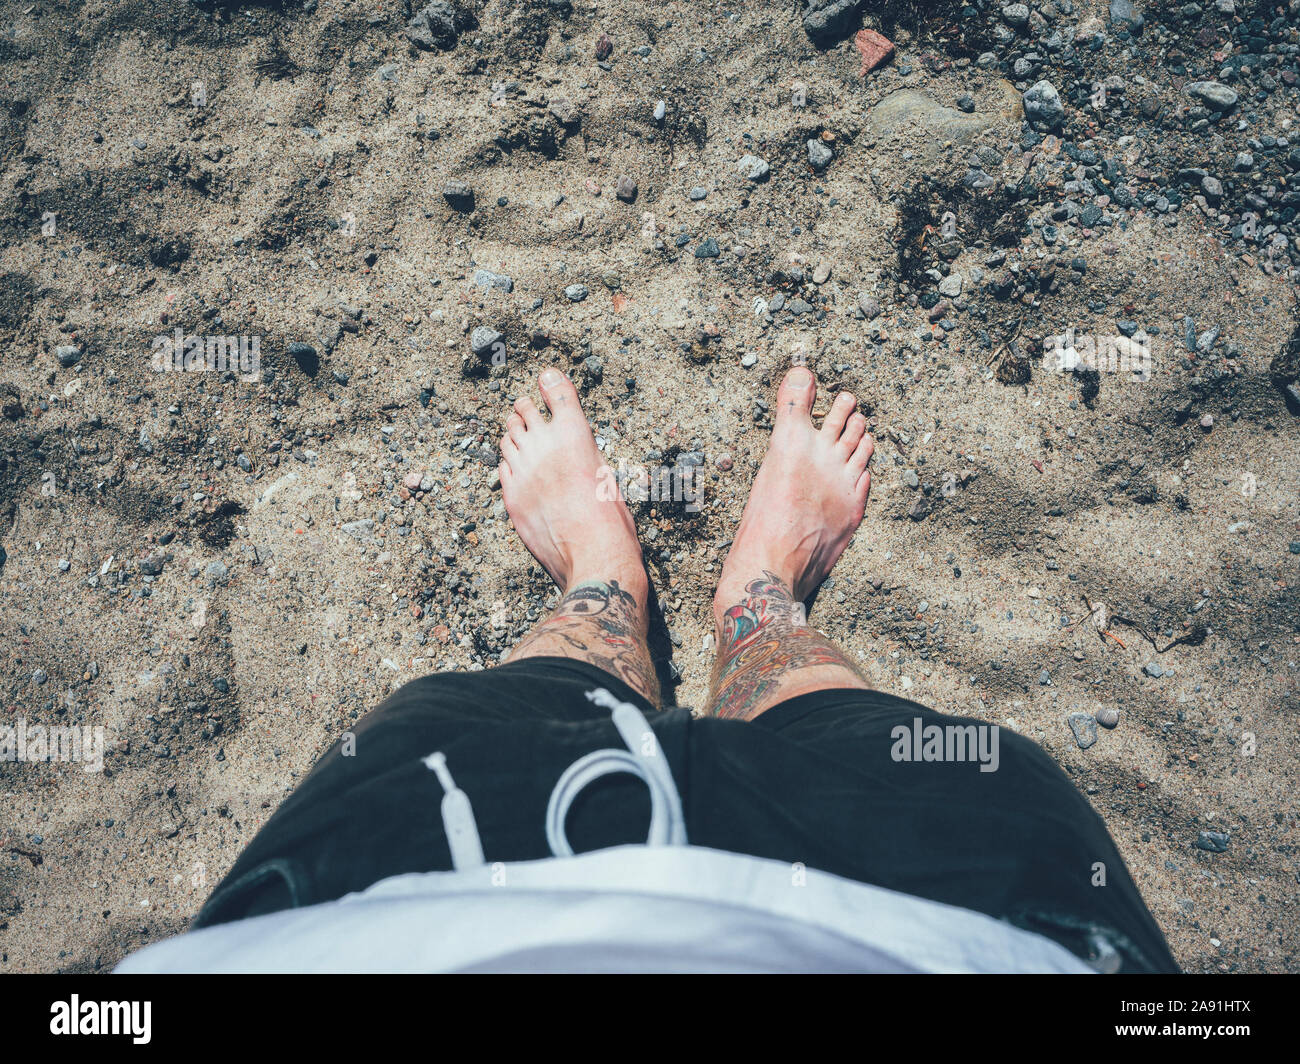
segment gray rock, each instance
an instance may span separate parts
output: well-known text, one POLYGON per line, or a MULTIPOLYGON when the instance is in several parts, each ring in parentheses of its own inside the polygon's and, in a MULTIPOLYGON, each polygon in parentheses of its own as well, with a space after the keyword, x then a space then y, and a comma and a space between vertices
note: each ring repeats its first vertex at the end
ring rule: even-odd
POLYGON ((818 171, 825 169, 834 158, 834 153, 829 147, 819 139, 813 138, 807 141, 807 151, 810 164, 818 171))
POLYGON ((1211 108, 1218 111, 1228 111, 1238 102, 1238 93, 1231 88, 1215 81, 1199 81, 1190 83, 1183 89, 1186 93, 1211 108))
POLYGON ((1210 852, 1221 853, 1227 850, 1230 840, 1229 834, 1220 832, 1200 831, 1197 837, 1196 848, 1210 852))
POLYGON ((715 238, 709 237, 697 246, 694 252, 694 256, 699 259, 710 258, 717 258, 720 254, 720 249, 715 238))
POLYGON ((1164 670, 1162 666, 1155 662, 1149 662, 1144 666, 1144 670, 1147 675, 1153 678, 1161 678, 1164 674, 1164 670))
POLYGON ((1089 749, 1097 740, 1097 723, 1091 715, 1081 712, 1076 712, 1069 715, 1067 719, 1078 746, 1082 749, 1089 749))
POLYGON ((615 186, 615 194, 618 199, 630 203, 636 200, 638 188, 636 182, 630 177, 626 175, 620 175, 617 180, 615 186))
POLYGON ((767 179, 770 173, 770 166, 766 161, 752 154, 747 154, 738 161, 736 169, 741 176, 751 181, 758 182, 767 179))
POLYGON ((1104 707, 1097 710, 1094 716, 1097 722, 1104 727, 1108 729, 1112 729, 1117 726, 1119 719, 1119 715, 1118 711, 1110 707, 1104 707))
POLYGON ((1211 203, 1218 203, 1222 198, 1224 190, 1221 182, 1216 178, 1207 174, 1201 181, 1201 189, 1207 200, 1211 203))
POLYGON ((1060 128, 1065 118, 1065 108, 1056 89, 1049 81, 1041 80, 1024 93, 1022 98, 1026 117, 1033 128, 1039 131, 1048 131, 1060 128))
POLYGON ((572 302, 580 302, 588 297, 589 291, 586 285, 580 284, 573 284, 564 289, 565 296, 572 302))
POLYGON ((1010 83, 999 79, 992 86, 996 91, 993 109, 970 114, 945 106, 918 90, 900 89, 885 97, 868 114, 869 133, 877 139, 896 137, 907 141, 909 149, 916 145, 924 161, 937 162, 952 154, 944 145, 949 141, 957 145, 968 144, 985 131, 1001 124, 1019 123, 1024 115, 1021 96, 1010 83))
POLYGON ((1144 19, 1132 0, 1110 0, 1109 13, 1111 23, 1126 25, 1132 32, 1137 33, 1141 31, 1144 25, 1144 19))
POLYGON ((809 37, 815 44, 826 46, 836 42, 856 27, 858 11, 861 0, 811 0, 803 16, 803 25, 809 37))
POLYGON ((472 331, 470 338, 470 346, 473 353, 480 356, 492 353, 496 344, 503 342, 504 338, 502 333, 487 326, 479 326, 472 331))
POLYGON ((1002 19, 1009 25, 1018 29, 1024 28, 1029 23, 1030 12, 1027 5, 1020 3, 1015 3, 1004 6, 1001 10, 1002 19))
POLYGON ((879 316, 882 310, 881 305, 877 299, 865 292, 859 292, 857 299, 858 306, 864 317, 869 321, 879 316))
POLYGON ((506 275, 495 273, 485 269, 479 269, 474 273, 473 282, 479 288, 485 291, 496 289, 508 293, 513 291, 513 279, 506 275))
POLYGON ((689 198, 694 201, 704 200, 708 194, 708 189, 702 186, 694 186, 689 192, 689 198))
POLYGON ((940 294, 947 297, 954 298, 960 295, 963 287, 963 278, 961 274, 957 273, 952 273, 940 282, 938 288, 940 294))
POLYGON ((666 102, 662 99, 657 102, 653 112, 653 116, 656 122, 663 122, 666 116, 666 102))
POLYGON ((71 367, 79 362, 83 356, 81 349, 74 345, 57 346, 55 352, 59 364, 65 368, 71 367))
POLYGON ((408 40, 421 50, 449 50, 455 47, 460 33, 476 24, 469 10, 444 0, 433 0, 411 18, 405 30, 408 40))

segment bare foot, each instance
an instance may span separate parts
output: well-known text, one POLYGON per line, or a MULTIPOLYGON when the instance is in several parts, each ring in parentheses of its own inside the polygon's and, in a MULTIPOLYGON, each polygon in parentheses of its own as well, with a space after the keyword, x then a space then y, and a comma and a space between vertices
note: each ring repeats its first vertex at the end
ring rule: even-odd
POLYGON ((715 615, 719 616, 746 597, 746 584, 765 573, 774 575, 793 591, 795 602, 804 601, 829 573, 862 520, 871 480, 867 467, 875 446, 851 393, 841 393, 832 404, 820 430, 814 427, 810 416, 817 388, 811 371, 798 366, 787 373, 778 392, 778 407, 769 449, 756 478, 715 595, 715 615))
POLYGON ((602 459, 572 383, 556 368, 545 369, 539 379, 540 391, 553 417, 548 421, 528 396, 517 398, 501 444, 502 461, 499 468, 505 507, 525 546, 556 582, 562 593, 586 581, 614 582, 644 606, 648 586, 633 520, 624 500, 608 487, 614 483, 612 472, 602 459))

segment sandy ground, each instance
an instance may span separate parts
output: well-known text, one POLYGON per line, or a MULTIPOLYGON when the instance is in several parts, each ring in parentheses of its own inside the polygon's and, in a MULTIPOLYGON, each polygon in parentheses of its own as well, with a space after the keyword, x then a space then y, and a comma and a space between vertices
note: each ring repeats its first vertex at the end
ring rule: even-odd
MULTIPOLYGON (((997 242, 958 205, 963 244, 949 267, 967 278, 950 333, 934 325, 902 263, 928 177, 953 192, 977 144, 999 182, 1056 169, 1060 140, 1022 152, 1018 90, 903 26, 889 27, 899 55, 864 79, 852 41, 815 50, 789 4, 603 6, 488 3, 449 52, 408 47, 400 4, 321 0, 319 7, 0 2, 4 228, 0 260, 0 649, 0 722, 102 727, 106 769, 0 761, 0 971, 105 971, 129 951, 182 929, 249 839, 343 729, 402 682, 431 670, 484 668, 516 642, 554 596, 506 520, 495 483, 496 442, 511 401, 551 362, 571 370, 611 463, 698 462, 702 506, 652 499, 635 507, 661 611, 655 650, 675 703, 700 708, 706 693, 712 585, 769 434, 765 403, 791 361, 806 358, 825 393, 854 388, 879 440, 868 519, 812 607, 810 621, 844 642, 879 688, 1015 729, 1043 744, 1105 819, 1178 959, 1189 971, 1300 971, 1300 829, 1297 808, 1300 426, 1268 373, 1294 327, 1292 284, 1222 243, 1205 211, 1127 212, 1123 229, 1061 226, 1058 277, 1018 299, 988 294, 997 242), (1151 333, 1152 379, 1102 372, 1098 397, 1083 403, 1080 378, 1050 370, 1033 341, 1065 329, 1110 336, 1124 318, 1151 333), (259 375, 154 372, 154 339, 182 332, 260 338, 259 375), (970 129, 876 122, 876 105, 903 86, 948 105, 969 92, 979 119, 970 129), (1120 721, 1082 749, 1068 717, 1109 708, 1120 721), (1184 350, 1184 317, 1221 330, 1217 358, 1184 350), (477 327, 501 332, 496 363, 469 350, 477 327), (1010 345, 1029 356, 1026 382, 999 371, 1010 345), (809 166, 808 139, 830 144, 835 160, 821 173, 809 166), (779 292, 815 311, 755 313, 779 292), (736 171, 750 152, 772 167, 757 184, 736 171), (442 194, 456 180, 473 190, 472 212, 442 194), (512 291, 474 283, 482 269, 512 278, 512 291), (621 174, 637 182, 635 203, 614 196, 621 174), (1197 847, 1206 831, 1228 836, 1222 853, 1197 847), (614 42, 606 70, 595 55, 601 33, 614 42)), ((1160 143, 1143 137, 1124 146, 1134 169, 1159 168, 1160 143)), ((1292 97, 1259 107, 1256 129, 1279 131, 1292 97)), ((1043 242, 1012 239, 1009 258, 1041 264, 1043 242)))

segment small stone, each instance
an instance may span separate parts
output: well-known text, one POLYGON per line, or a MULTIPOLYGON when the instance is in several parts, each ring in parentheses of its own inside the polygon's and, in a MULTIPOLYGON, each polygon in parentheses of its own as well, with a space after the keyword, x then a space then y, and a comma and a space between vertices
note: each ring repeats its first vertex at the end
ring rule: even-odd
POLYGON ((1065 110, 1057 90, 1051 83, 1041 79, 1023 94, 1023 103, 1026 117, 1033 128, 1041 132, 1048 131, 1060 128, 1065 118, 1065 110))
POLYGON ((702 186, 695 186, 688 193, 689 198, 694 201, 700 201, 705 199, 708 194, 708 190, 702 186))
POLYGON ((1067 719, 1072 732, 1079 747, 1086 750, 1097 742, 1097 723, 1091 715, 1081 712, 1076 712, 1069 715, 1067 719))
POLYGON ((617 199, 630 203, 636 199, 638 187, 635 181, 630 177, 626 175, 620 175, 617 179, 615 186, 615 193, 617 199))
POLYGON ((813 138, 807 141, 807 150, 809 162, 816 171, 824 170, 834 158, 834 153, 828 146, 819 139, 813 138))
POLYGON ((1212 415, 1206 414, 1199 419, 1199 424, 1202 429, 1208 432, 1214 427, 1214 419, 1212 415))
POLYGON ((513 291, 513 279, 506 275, 495 273, 485 269, 479 269, 474 273, 473 282, 479 288, 485 291, 496 289, 508 293, 513 291))
POLYGON ((565 296, 572 302, 580 302, 588 297, 589 291, 586 285, 580 284, 568 285, 564 290, 565 296))
POLYGON ((715 458, 715 465, 721 472, 729 472, 733 467, 734 462, 731 456, 725 453, 715 458))
POLYGON ((1014 28, 1020 29, 1025 27, 1028 23, 1030 15, 1029 8, 1023 3, 1014 3, 1002 7, 1001 14, 1003 21, 1014 28))
POLYGON ((960 295, 963 287, 963 278, 961 274, 953 273, 943 279, 939 284, 938 289, 941 295, 952 298, 954 298, 960 295))
POLYGON ((1117 726, 1119 719, 1119 715, 1118 711, 1110 707, 1104 707, 1097 710, 1094 715, 1097 722, 1104 727, 1108 729, 1112 729, 1117 726))
POLYGON ((714 238, 710 237, 699 244, 694 251, 694 256, 699 259, 710 258, 717 258, 720 254, 720 250, 719 246, 714 238))
POLYGON ((471 351, 476 355, 481 356, 492 353, 495 345, 503 341, 504 337, 502 333, 488 326, 479 326, 471 332, 470 341, 471 351))
POLYGON ((1144 666, 1144 670, 1147 675, 1153 678, 1161 678, 1164 674, 1164 669, 1159 663, 1153 662, 1149 662, 1144 666))
POLYGON ((752 154, 747 154, 738 161, 736 169, 741 176, 753 182, 759 182, 765 180, 770 175, 770 166, 766 161, 752 154))
POLYGON ((66 368, 73 366, 81 360, 83 353, 79 347, 73 345, 57 346, 55 353, 60 365, 66 368))
POLYGON ((608 59, 613 51, 613 43, 610 37, 606 34, 602 33, 595 46, 595 55, 598 61, 604 61, 608 59))
POLYGON ((1199 831, 1195 845, 1199 849, 1210 852, 1221 853, 1226 851, 1230 841, 1230 837, 1227 833, 1207 831, 1199 831))
POLYGON ((745 368, 751 368, 757 363, 758 359, 757 355, 752 352, 748 352, 741 358, 741 365, 745 368))
POLYGON ((869 73, 886 62, 894 55, 895 47, 892 41, 876 31, 865 28, 855 33, 854 42, 860 56, 860 67, 859 76, 865 77, 869 73))
POLYGON ((1223 112, 1231 109, 1238 101, 1238 93, 1229 87, 1214 81, 1199 81, 1186 84, 1184 91, 1210 108, 1217 111, 1223 112))
POLYGON ((653 114, 655 122, 663 122, 666 116, 666 105, 665 101, 661 99, 656 103, 653 114))

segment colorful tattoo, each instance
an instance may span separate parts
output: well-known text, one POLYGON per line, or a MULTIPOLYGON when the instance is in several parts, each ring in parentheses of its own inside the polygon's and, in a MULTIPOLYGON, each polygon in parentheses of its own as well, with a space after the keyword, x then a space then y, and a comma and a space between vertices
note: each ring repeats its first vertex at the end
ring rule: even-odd
POLYGON ((781 685, 791 677, 792 671, 809 666, 838 666, 851 674, 841 686, 866 686, 859 672, 831 642, 807 624, 803 604, 795 601, 789 587, 770 571, 747 585, 745 599, 724 613, 714 686, 709 712, 721 718, 750 720, 772 704, 781 685))
POLYGON ((641 616, 641 609, 633 595, 620 588, 618 582, 588 581, 570 588, 551 616, 541 623, 513 649, 509 660, 532 656, 562 656, 586 661, 620 678, 658 705, 658 685, 645 640, 645 624, 641 616))

